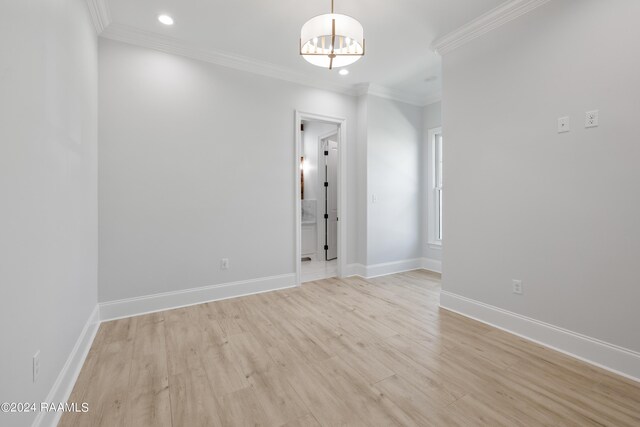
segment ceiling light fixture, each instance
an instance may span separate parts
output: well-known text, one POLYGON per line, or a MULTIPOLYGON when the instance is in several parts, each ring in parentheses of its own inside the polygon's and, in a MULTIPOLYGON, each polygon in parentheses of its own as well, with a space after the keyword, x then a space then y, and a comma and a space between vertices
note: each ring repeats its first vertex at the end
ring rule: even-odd
POLYGON ((363 27, 356 19, 346 15, 334 13, 334 1, 331 0, 331 13, 317 16, 311 19, 304 24, 301 31, 300 46, 300 55, 311 64, 329 69, 347 66, 359 60, 365 53, 365 45, 363 27))
POLYGON ((340 75, 345 76, 349 74, 349 70, 345 69, 341 69, 339 72, 340 75))
POLYGON ((159 22, 160 22, 165 25, 173 25, 174 23, 174 21, 172 17, 168 15, 164 14, 160 15, 158 17, 159 22))

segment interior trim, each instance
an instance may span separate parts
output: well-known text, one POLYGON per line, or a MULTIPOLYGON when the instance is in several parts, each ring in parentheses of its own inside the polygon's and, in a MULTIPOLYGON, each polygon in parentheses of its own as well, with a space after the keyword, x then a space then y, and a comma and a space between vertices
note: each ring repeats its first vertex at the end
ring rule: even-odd
POLYGON ((212 301, 238 297, 294 287, 296 277, 295 273, 226 283, 182 290, 155 294, 112 301, 99 303, 100 311, 100 317, 102 321, 112 320, 183 307, 200 304, 212 301))
POLYGON ((438 273, 442 273, 441 261, 427 258, 418 258, 391 262, 368 265, 357 263, 347 265, 344 276, 359 276, 368 279, 398 273, 420 269, 422 269, 438 273))
POLYGON ((110 25, 111 21, 111 16, 107 1, 108 0, 86 0, 87 5, 89 10, 92 22, 95 28, 97 34, 99 35, 110 25))
POLYGON ((440 55, 444 55, 485 34, 529 12, 549 2, 551 0, 512 0, 502 4, 478 17, 459 28, 435 40, 432 44, 432 49, 440 55))
MULTIPOLYGON (((99 308, 97 304, 93 310, 83 328, 71 352, 46 398, 43 402, 54 403, 67 402, 86 359, 100 325, 99 308)), ((32 425, 33 427, 48 426, 56 426, 62 415, 62 411, 38 411, 37 415, 32 425)))
MULTIPOLYGON (((111 23, 99 33, 101 37, 108 39, 194 59, 226 67, 310 87, 353 96, 357 96, 369 93, 381 97, 421 107, 441 100, 440 94, 424 98, 411 94, 377 85, 362 84, 356 85, 342 84, 309 76, 290 69, 236 54, 208 49, 197 48, 178 39, 121 24, 111 23)), ((87 0, 91 1, 102 1, 100 0, 87 0)))
POLYGON ((440 307, 446 309, 521 337, 630 379, 640 382, 640 353, 581 334, 468 298, 443 290, 440 297, 440 307))

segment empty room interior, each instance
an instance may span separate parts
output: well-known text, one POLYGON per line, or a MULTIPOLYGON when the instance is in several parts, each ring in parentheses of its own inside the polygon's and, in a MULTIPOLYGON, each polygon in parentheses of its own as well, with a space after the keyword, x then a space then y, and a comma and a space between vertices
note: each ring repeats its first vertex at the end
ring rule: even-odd
POLYGON ((279 0, 0 0, 0 427, 98 426, 167 427, 228 426, 640 426, 640 34, 639 0, 279 0))

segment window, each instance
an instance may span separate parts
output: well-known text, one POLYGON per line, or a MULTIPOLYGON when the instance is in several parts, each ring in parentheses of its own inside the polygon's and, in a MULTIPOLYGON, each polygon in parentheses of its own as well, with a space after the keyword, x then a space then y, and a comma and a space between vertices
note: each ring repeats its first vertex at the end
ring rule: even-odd
POLYGON ((428 243, 431 245, 441 246, 443 238, 443 223, 442 219, 443 193, 443 141, 441 128, 428 130, 428 163, 429 167, 428 184, 428 193, 427 197, 428 203, 428 243))

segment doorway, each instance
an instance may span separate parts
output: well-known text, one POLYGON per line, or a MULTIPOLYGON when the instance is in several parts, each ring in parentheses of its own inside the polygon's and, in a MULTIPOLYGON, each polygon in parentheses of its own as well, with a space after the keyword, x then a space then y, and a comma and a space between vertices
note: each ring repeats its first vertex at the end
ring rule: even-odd
POLYGON ((343 147, 346 136, 346 121, 342 119, 296 112, 296 275, 298 284, 333 277, 341 277, 345 269, 343 256, 346 252, 346 221, 340 221, 340 216, 345 217, 346 200, 345 165, 345 151, 343 147))

